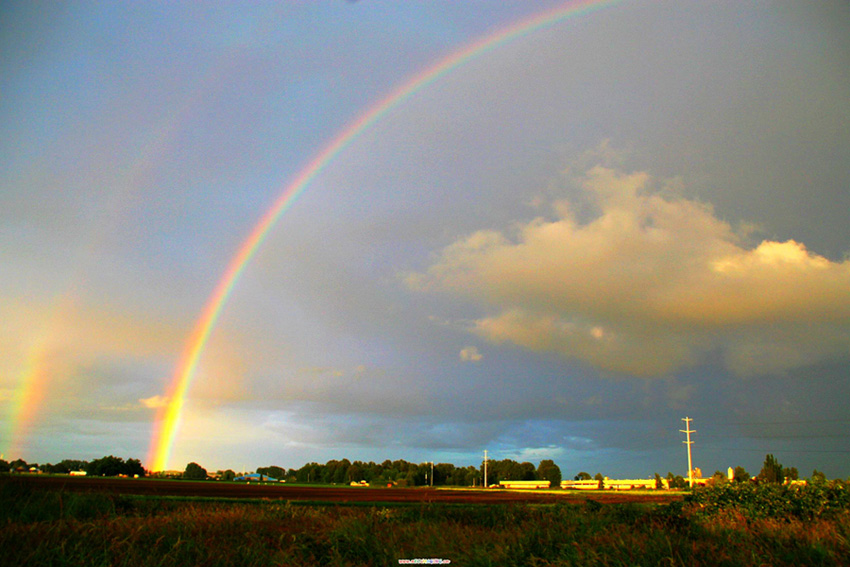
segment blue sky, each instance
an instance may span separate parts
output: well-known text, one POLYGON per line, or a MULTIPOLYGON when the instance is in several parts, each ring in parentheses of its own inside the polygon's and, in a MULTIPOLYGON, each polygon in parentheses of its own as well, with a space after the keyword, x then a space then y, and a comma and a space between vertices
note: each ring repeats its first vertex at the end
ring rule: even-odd
MULTIPOLYGON (((482 455, 533 461, 552 457, 569 477, 581 470, 615 477, 687 472, 681 417, 694 418, 694 463, 708 473, 740 464, 755 474, 767 452, 808 476, 813 468, 846 478, 850 343, 850 167, 850 14, 845 3, 623 2, 572 18, 501 45, 448 74, 394 108, 329 163, 277 224, 239 280, 202 356, 169 464, 176 469, 193 460, 210 469, 302 464, 335 458, 479 463, 482 455)), ((288 183, 351 122, 401 84, 483 36, 563 4, 556 2, 361 2, 77 4, 50 8, 4 3, 0 41, 0 405, 3 457, 41 462, 115 455, 145 458, 156 413, 196 319, 242 241, 288 183), (17 428, 19 394, 35 373, 43 389, 30 419, 17 428)))

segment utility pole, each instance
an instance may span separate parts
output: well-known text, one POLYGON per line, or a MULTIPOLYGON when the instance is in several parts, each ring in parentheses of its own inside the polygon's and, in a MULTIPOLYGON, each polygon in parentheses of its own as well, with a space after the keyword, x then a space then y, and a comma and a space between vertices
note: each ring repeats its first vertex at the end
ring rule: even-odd
POLYGON ((686 424, 686 430, 680 430, 680 432, 686 433, 686 441, 682 441, 687 445, 688 455, 688 469, 689 487, 693 490, 693 470, 692 463, 691 446, 693 442, 690 437, 690 433, 695 433, 695 430, 690 430, 690 423, 692 419, 688 417, 682 419, 686 424))
POLYGON ((484 486, 485 490, 488 486, 487 479, 487 450, 484 450, 484 486))
POLYGON ((434 471, 434 465, 433 461, 429 464, 431 464, 431 469, 430 486, 433 487, 434 471))

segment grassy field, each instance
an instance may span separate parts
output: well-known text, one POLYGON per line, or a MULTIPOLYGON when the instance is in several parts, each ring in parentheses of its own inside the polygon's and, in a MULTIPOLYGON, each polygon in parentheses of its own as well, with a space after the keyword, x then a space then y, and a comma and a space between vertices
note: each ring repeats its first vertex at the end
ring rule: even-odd
POLYGON ((398 565, 406 560, 439 559, 465 566, 643 565, 734 566, 787 565, 850 565, 850 517, 843 492, 806 496, 806 507, 787 508, 785 493, 768 494, 772 507, 765 507, 763 495, 729 491, 667 504, 600 504, 589 493, 581 503, 519 504, 308 504, 282 500, 267 500, 137 496, 94 492, 77 493, 41 488, 36 484, 0 478, 0 547, 5 565, 250 566, 398 565))

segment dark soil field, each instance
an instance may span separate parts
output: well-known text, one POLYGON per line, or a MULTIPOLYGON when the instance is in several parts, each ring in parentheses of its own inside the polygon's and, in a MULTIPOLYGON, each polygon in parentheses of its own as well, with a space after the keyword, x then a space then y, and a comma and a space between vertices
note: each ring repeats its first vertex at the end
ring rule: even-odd
POLYGON ((229 482, 50 476, 32 475, 20 475, 17 480, 33 483, 33 488, 74 492, 107 492, 117 494, 216 498, 285 500, 340 503, 352 502, 399 503, 461 503, 484 504, 525 503, 581 503, 590 498, 599 503, 669 503, 683 498, 682 493, 662 491, 617 492, 609 491, 527 491, 496 489, 442 489, 424 488, 320 487, 297 485, 250 484, 229 482))

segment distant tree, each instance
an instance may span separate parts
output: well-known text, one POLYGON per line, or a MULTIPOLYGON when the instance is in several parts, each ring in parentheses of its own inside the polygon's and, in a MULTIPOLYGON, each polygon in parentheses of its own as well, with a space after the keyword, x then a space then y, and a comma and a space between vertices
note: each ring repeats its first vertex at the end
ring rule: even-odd
POLYGON ((11 470, 10 463, 2 459, 0 459, 0 473, 5 473, 10 471, 11 470))
POLYGON ((452 463, 439 463, 434 465, 434 485, 445 485, 462 486, 465 482, 465 475, 462 469, 456 468, 452 463))
POLYGON ((68 471, 83 471, 88 464, 88 462, 84 460, 67 459, 60 462, 70 470, 68 471))
POLYGON ((335 467, 331 481, 336 484, 342 484, 347 482, 348 474, 348 470, 351 465, 349 460, 344 458, 343 460, 337 462, 337 466, 335 467))
POLYGON ((88 475, 95 476, 116 476, 128 474, 127 465, 122 458, 110 455, 91 461, 86 467, 86 471, 88 475))
POLYGON ((479 470, 475 466, 469 465, 464 470, 464 486, 476 486, 481 484, 481 475, 479 470))
POLYGON ((687 481, 683 477, 679 475, 675 475, 671 472, 668 472, 667 478, 668 482, 668 486, 672 489, 683 489, 687 487, 687 481))
POLYGON ((750 479, 750 475, 743 466, 736 466, 733 471, 733 478, 734 482, 741 483, 748 481, 750 479))
POLYGON ((550 488, 559 488, 561 483, 562 477, 560 468, 551 459, 547 459, 540 462, 537 469, 537 476, 539 480, 548 480, 550 483, 550 488))
POLYGON ((505 459, 501 460, 496 460, 488 461, 488 482, 492 484, 502 480, 536 480, 536 470, 533 464, 529 462, 524 462, 520 463, 511 459, 505 459))
POLYGON ((10 462, 10 470, 13 472, 23 472, 29 470, 30 465, 26 461, 22 459, 16 459, 10 462))
POLYGON ((537 473, 536 469, 532 463, 528 462, 522 462, 519 466, 519 480, 537 480, 537 473))
POLYGON ((586 472, 582 471, 577 474, 574 478, 574 480, 591 480, 592 478, 590 474, 586 472))
POLYGON ((134 476, 143 477, 147 474, 140 460, 129 458, 125 464, 125 473, 129 476, 134 476))
MULTIPOLYGON (((510 459, 504 459, 502 460, 489 460, 487 464, 487 483, 490 484, 496 483, 501 480, 520 480, 520 472, 519 463, 510 459)), ((482 464, 482 476, 483 474, 483 462, 482 464)))
POLYGON ((662 477, 656 472, 654 475, 655 479, 655 487, 658 491, 659 490, 664 488, 664 485, 662 477))
POLYGON ((423 467, 420 471, 418 467, 412 467, 407 470, 405 474, 403 479, 398 479, 405 481, 406 486, 421 486, 425 484, 425 476, 426 472, 423 467))
POLYGON ((776 483, 782 483, 784 480, 783 471, 783 467, 772 454, 767 454, 762 468, 758 475, 759 482, 776 483))
POLYGON ((321 470, 321 482, 328 484, 334 482, 334 476, 338 465, 338 461, 334 460, 329 460, 324 466, 321 470))
POLYGON ((812 484, 820 485, 821 484, 825 484, 827 479, 824 473, 815 469, 814 469, 811 476, 811 480, 812 484))
MULTIPOLYGON (((324 469, 324 465, 320 465, 315 462, 310 462, 295 471, 295 475, 297 482, 307 483, 318 482, 323 478, 324 469)), ((290 474, 292 474, 292 470, 290 470, 290 474)))
POLYGON ((783 476, 786 480, 799 480, 799 473, 796 467, 792 467, 788 468, 783 468, 782 472, 783 476))
POLYGON ((378 466, 373 462, 365 462, 357 460, 359 461, 353 461, 351 466, 354 470, 354 472, 349 468, 349 476, 350 480, 371 482, 371 480, 377 476, 376 471, 378 466))
POLYGON ((86 470, 88 462, 80 460, 65 459, 53 466, 55 473, 67 474, 73 471, 77 471, 86 470))
POLYGON ((235 479, 236 475, 234 471, 230 469, 221 471, 217 471, 218 479, 225 481, 232 481, 235 479))
POLYGON ((190 462, 187 466, 183 474, 183 479, 194 480, 206 480, 208 475, 207 470, 198 464, 194 462, 190 462))
POLYGON ((594 479, 598 481, 598 489, 600 490, 604 489, 604 477, 602 474, 598 472, 594 477, 594 479))
POLYGON ((356 464, 352 464, 347 471, 348 482, 358 482, 364 479, 364 472, 360 465, 356 464))

